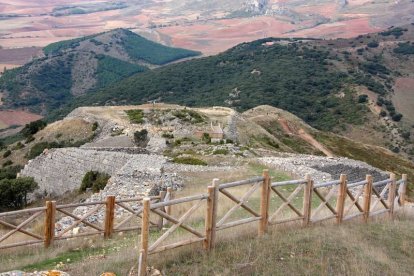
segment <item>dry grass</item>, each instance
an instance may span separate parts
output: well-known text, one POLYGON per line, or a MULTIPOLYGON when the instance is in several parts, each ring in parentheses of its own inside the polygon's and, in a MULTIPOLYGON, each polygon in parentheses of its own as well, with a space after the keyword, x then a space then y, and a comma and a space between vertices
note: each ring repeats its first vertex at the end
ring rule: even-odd
MULTIPOLYGON (((151 258, 152 263, 167 275, 412 275, 414 253, 411 249, 414 244, 413 221, 405 218, 394 222, 380 221, 365 224, 348 223, 339 227, 335 225, 325 225, 315 226, 307 229, 293 228, 274 228, 270 234, 262 238, 256 238, 254 231, 249 234, 245 234, 244 238, 230 239, 219 244, 214 253, 210 255, 202 254, 199 250, 177 254, 172 252, 164 254, 162 258, 151 258)), ((235 237, 234 230, 229 236, 235 237)))

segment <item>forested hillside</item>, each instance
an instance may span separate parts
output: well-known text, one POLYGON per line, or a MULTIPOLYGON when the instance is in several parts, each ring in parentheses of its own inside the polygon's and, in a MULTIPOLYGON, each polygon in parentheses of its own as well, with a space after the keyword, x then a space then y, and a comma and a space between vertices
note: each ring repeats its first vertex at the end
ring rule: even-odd
POLYGON ((356 140, 367 136, 362 134, 368 125, 373 132, 372 138, 363 140, 387 147, 395 152, 403 151, 414 156, 411 144, 412 121, 413 117, 409 107, 414 104, 409 92, 402 91, 399 82, 408 83, 413 80, 414 58, 412 51, 414 36, 414 25, 395 27, 382 32, 349 39, 323 40, 309 39, 285 39, 269 38, 239 45, 218 55, 175 64, 136 75, 100 91, 77 98, 63 113, 67 113, 76 106, 97 104, 102 105, 138 104, 153 101, 176 103, 191 106, 209 106, 216 105, 232 107, 242 111, 264 103, 290 111, 318 129, 341 132, 356 140))
POLYGON ((7 71, 0 79, 0 92, 4 93, 4 107, 15 109, 21 108, 28 109, 33 112, 48 115, 50 111, 57 109, 81 95, 104 88, 109 85, 137 73, 184 58, 195 56, 200 53, 183 49, 167 47, 148 40, 130 31, 122 29, 71 40, 54 43, 47 46, 43 49, 45 56, 37 58, 22 67, 7 71))

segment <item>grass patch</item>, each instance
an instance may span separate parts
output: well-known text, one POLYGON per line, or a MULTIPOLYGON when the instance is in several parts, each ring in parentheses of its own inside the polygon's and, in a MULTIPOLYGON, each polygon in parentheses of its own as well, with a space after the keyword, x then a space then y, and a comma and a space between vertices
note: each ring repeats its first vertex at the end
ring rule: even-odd
POLYGON ((125 112, 128 116, 131 123, 138 124, 140 124, 144 122, 144 114, 143 110, 137 109, 135 110, 126 110, 125 112))
POLYGON ((227 149, 217 149, 213 151, 213 155, 227 155, 229 154, 229 150, 227 149))
POLYGON ((193 157, 176 157, 173 159, 173 163, 183 164, 194 165, 206 166, 208 164, 204 161, 193 157))

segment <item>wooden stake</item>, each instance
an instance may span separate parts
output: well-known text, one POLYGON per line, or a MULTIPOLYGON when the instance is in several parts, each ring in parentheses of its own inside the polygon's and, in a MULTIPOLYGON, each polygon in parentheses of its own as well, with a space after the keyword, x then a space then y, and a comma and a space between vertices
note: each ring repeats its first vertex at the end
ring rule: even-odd
POLYGON ((364 187, 363 200, 363 222, 365 223, 369 222, 368 221, 370 210, 371 201, 372 195, 372 190, 373 178, 371 175, 367 175, 366 177, 367 185, 366 183, 364 187))
POLYGON ((308 226, 310 222, 311 216, 312 200, 313 180, 312 180, 310 175, 306 175, 305 178, 306 182, 304 190, 303 207, 303 221, 302 225, 304 226, 308 226))
POLYGON ((44 231, 44 244, 45 248, 46 248, 50 247, 53 243, 55 236, 55 226, 56 206, 56 202, 54 201, 47 201, 46 204, 45 218, 44 231))
POLYGON ((392 219, 394 218, 395 196, 396 198, 396 175, 393 173, 391 173, 390 176, 390 180, 391 182, 389 188, 388 195, 389 213, 389 218, 392 219))
POLYGON ((114 224, 115 204, 115 196, 108 196, 106 199, 105 219, 105 225, 104 234, 104 238, 106 239, 110 238, 113 232, 114 224))
MULTIPOLYGON (((157 226, 158 224, 158 229, 161 230, 163 229, 164 220, 163 217, 159 216, 158 215, 158 219, 157 226)), ((160 191, 159 195, 160 197, 160 202, 163 202, 165 198, 166 195, 166 191, 160 191)), ((163 208, 160 208, 160 211, 165 211, 165 207, 161 207, 163 208)))
POLYGON ((210 251, 211 247, 211 238, 213 226, 212 224, 213 222, 213 213, 215 196, 214 191, 215 193, 215 189, 213 186, 209 186, 208 189, 208 195, 206 212, 205 223, 205 237, 206 235, 203 246, 205 250, 210 251))
MULTIPOLYGON (((165 201, 169 201, 173 199, 173 189, 171 187, 167 187, 167 196, 166 194, 167 200, 165 201)), ((172 212, 172 206, 170 205, 165 207, 165 212, 166 210, 167 215, 171 216, 172 212)), ((170 224, 169 223, 168 221, 164 221, 164 225, 166 226, 170 224)))
POLYGON ((213 186, 214 192, 214 196, 212 206, 212 214, 210 242, 210 250, 214 249, 216 241, 216 234, 217 214, 218 209, 219 189, 219 179, 213 179, 212 188, 213 186))
POLYGON ((145 276, 146 274, 147 265, 148 253, 149 233, 149 229, 150 223, 149 219, 150 213, 150 198, 144 198, 143 201, 143 212, 142 216, 141 235, 141 246, 139 259, 138 276, 145 276))
POLYGON ((400 184, 399 190, 399 194, 400 202, 399 201, 400 206, 404 207, 405 203, 406 203, 407 189, 407 184, 408 186, 407 179, 408 179, 407 174, 403 174, 402 177, 402 181, 404 182, 400 184))
POLYGON ((261 218, 259 222, 258 236, 262 236, 263 235, 267 232, 268 224, 269 201, 270 191, 270 184, 271 180, 270 179, 269 172, 266 168, 266 170, 263 170, 263 175, 264 179, 262 183, 261 192, 261 197, 260 214, 261 218))
MULTIPOLYGON (((343 219, 345 203, 347 192, 346 194, 347 188, 347 177, 345 174, 341 174, 340 177, 340 183, 336 205, 337 218, 336 219, 337 223, 342 223, 343 219)), ((333 186, 332 190, 334 188, 333 186)))

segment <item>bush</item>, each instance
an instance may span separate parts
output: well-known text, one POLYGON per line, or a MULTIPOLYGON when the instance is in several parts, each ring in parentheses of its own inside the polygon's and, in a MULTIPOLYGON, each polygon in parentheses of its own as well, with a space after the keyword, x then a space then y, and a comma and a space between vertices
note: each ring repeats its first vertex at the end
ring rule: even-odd
POLYGON ((140 131, 136 131, 134 134, 134 140, 136 145, 141 147, 145 147, 148 141, 148 131, 145 129, 144 129, 140 131))
POLYGON ((169 133, 164 133, 163 132, 162 137, 168 139, 173 139, 174 137, 174 135, 169 133))
POLYGON ((8 150, 4 152, 3 157, 4 158, 6 158, 11 155, 12 151, 11 153, 11 150, 8 150))
POLYGON ((62 146, 61 144, 54 142, 48 143, 50 142, 41 142, 36 144, 30 149, 30 150, 26 157, 29 159, 33 159, 42 154, 45 149, 56 148, 61 148, 62 146))
POLYGON ((96 193, 105 188, 106 185, 110 177, 108 174, 99 172, 97 171, 88 171, 83 178, 82 183, 80 189, 81 192, 85 192, 87 189, 91 188, 94 193, 96 193))
POLYGON ((229 151, 226 149, 217 149, 213 151, 213 155, 225 155, 229 154, 229 151))
POLYGON ((194 165, 205 166, 208 164, 202 160, 192 157, 177 157, 173 159, 174 164, 175 163, 182 164, 194 165))
POLYGON ((92 126, 92 131, 96 131, 99 125, 98 122, 94 122, 92 126))
POLYGON ((372 41, 371 43, 370 41, 367 45, 368 47, 373 48, 377 48, 379 45, 380 44, 376 41, 372 41))
POLYGON ((41 120, 38 120, 25 125, 25 126, 21 131, 22 134, 26 137, 36 134, 39 131, 43 129, 47 126, 47 123, 41 120))
POLYGON ((0 169, 0 180, 5 179, 14 179, 17 177, 17 173, 23 168, 20 166, 13 166, 9 167, 0 169))
POLYGON ((8 160, 4 163, 3 163, 2 167, 6 167, 12 165, 13 163, 13 161, 9 160, 8 160))
POLYGON ((368 95, 364 94, 363 95, 359 95, 358 99, 358 103, 366 103, 368 100, 368 95))
POLYGON ((29 177, 21 177, 23 178, 11 179, 7 179, 7 178, 0 180, 0 198, 2 199, 0 202, 0 208, 5 209, 11 208, 16 209, 24 208, 27 204, 27 194, 33 192, 38 188, 38 184, 34 180, 33 178, 29 177))
POLYGON ((393 121, 398 122, 402 119, 403 115, 399 113, 397 113, 393 115, 392 118, 393 121))
POLYGON ((202 141, 208 144, 211 143, 211 138, 209 134, 207 133, 203 133, 202 137, 202 141))
POLYGON ((398 54, 409 55, 413 55, 414 53, 414 45, 412 45, 408 42, 406 43, 399 43, 397 48, 394 49, 394 52, 398 54))
POLYGON ((388 116, 387 115, 386 111, 382 110, 381 111, 379 115, 382 117, 388 116))
POLYGON ((136 110, 129 110, 125 111, 129 118, 131 123, 138 124, 140 124, 144 122, 144 114, 143 110, 138 109, 136 110))
POLYGON ((35 140, 35 138, 31 135, 30 135, 26 138, 25 143, 26 144, 27 144, 35 140))
POLYGON ((12 148, 14 150, 18 150, 24 148, 24 146, 20 141, 12 148))

